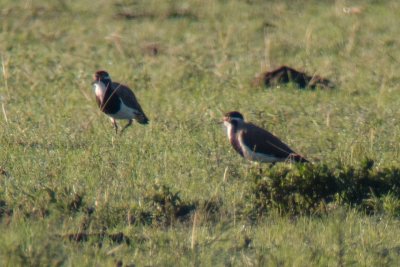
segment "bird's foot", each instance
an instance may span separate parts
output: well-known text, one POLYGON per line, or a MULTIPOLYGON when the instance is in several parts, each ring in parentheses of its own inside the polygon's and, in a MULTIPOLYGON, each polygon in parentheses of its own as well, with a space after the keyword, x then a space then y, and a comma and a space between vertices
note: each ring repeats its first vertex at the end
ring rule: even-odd
POLYGON ((118 134, 118 126, 116 122, 117 121, 113 119, 112 122, 114 130, 115 128, 115 133, 118 134))

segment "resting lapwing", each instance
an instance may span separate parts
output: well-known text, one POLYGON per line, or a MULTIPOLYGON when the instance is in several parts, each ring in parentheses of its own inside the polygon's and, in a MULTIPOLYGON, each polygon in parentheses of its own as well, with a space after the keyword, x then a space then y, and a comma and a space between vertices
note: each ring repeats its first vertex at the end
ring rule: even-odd
POLYGON ((236 111, 225 113, 223 120, 227 130, 227 134, 230 142, 233 147, 241 156, 250 161, 259 162, 267 162, 275 164, 277 162, 308 162, 308 160, 296 153, 278 138, 269 132, 251 123, 245 122, 242 114, 236 111))
POLYGON ((134 119, 141 124, 148 124, 148 119, 143 111, 134 94, 130 88, 117 82, 112 82, 112 81, 109 75, 106 71, 101 70, 96 72, 93 77, 93 87, 96 97, 96 101, 101 111, 109 116, 117 134, 118 132, 118 128, 116 120, 128 120, 127 124, 121 131, 121 133, 132 124, 133 120, 134 119))

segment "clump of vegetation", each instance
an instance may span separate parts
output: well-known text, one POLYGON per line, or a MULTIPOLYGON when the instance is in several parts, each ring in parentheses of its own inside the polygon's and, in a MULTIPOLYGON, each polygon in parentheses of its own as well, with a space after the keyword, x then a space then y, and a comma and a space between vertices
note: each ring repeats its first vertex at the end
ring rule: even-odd
POLYGON ((181 199, 179 192, 172 192, 169 186, 163 185, 154 185, 153 190, 150 191, 145 197, 146 200, 150 205, 155 222, 167 225, 171 224, 177 220, 181 220, 187 216, 191 211, 195 209, 194 203, 188 202, 181 199))
POLYGON ((360 167, 338 165, 334 168, 330 168, 326 165, 294 165, 290 167, 278 168, 272 168, 261 174, 255 174, 251 192, 248 196, 251 208, 251 214, 253 218, 264 214, 269 210, 275 208, 284 213, 295 214, 317 214, 324 213, 340 205, 355 207, 369 213, 385 212, 391 215, 398 215, 400 211, 400 169, 396 167, 381 169, 373 168, 374 164, 373 160, 365 160, 360 167))
POLYGON ((67 234, 62 236, 70 241, 81 242, 86 242, 90 239, 88 238, 93 238, 98 240, 98 245, 101 246, 103 242, 104 239, 107 239, 111 241, 119 244, 123 243, 130 244, 130 239, 125 235, 121 232, 110 234, 104 231, 103 231, 99 233, 90 233, 90 234, 83 232, 67 234))
MULTIPOLYGON (((114 234, 108 233, 108 229, 112 229, 118 225, 133 225, 131 224, 142 225, 169 226, 178 221, 184 221, 190 217, 188 215, 197 207, 194 203, 182 200, 178 192, 173 192, 169 186, 165 185, 155 184, 145 195, 141 204, 136 204, 127 208, 126 206, 117 206, 107 205, 96 208, 87 208, 78 228, 83 231, 69 233, 61 236, 71 241, 86 242, 90 239, 97 240, 100 246, 105 238, 117 243, 130 243, 129 238, 121 232, 114 234)), ((75 196, 68 206, 71 207, 75 204, 80 203, 81 199, 75 196)))
POLYGON ((168 185, 154 184, 151 190, 148 191, 144 197, 144 203, 141 205, 135 205, 131 207, 128 213, 128 219, 130 224, 139 224, 148 225, 152 224, 156 225, 167 226, 174 224, 176 222, 185 222, 189 220, 194 211, 198 212, 204 221, 217 221, 221 213, 221 207, 223 203, 222 199, 216 197, 206 200, 183 200, 180 196, 180 191, 173 191, 168 185))
POLYGON ((109 229, 120 225, 141 225, 168 226, 180 221, 184 221, 189 218, 190 212, 196 209, 196 204, 193 202, 182 200, 178 191, 174 191, 167 185, 161 185, 156 183, 141 197, 139 201, 126 205, 113 205, 113 203, 106 203, 95 208, 86 210, 87 220, 83 223, 86 224, 91 225, 90 229, 109 229))
POLYGON ((8 207, 6 202, 5 201, 0 199, 0 223, 3 218, 4 217, 9 218, 12 214, 13 210, 8 207))
POLYGON ((84 201, 85 194, 82 192, 76 192, 70 187, 51 188, 47 186, 36 186, 27 192, 23 191, 20 195, 16 195, 6 200, 0 199, 0 218, 4 217, 10 217, 15 212, 16 212, 22 215, 26 218, 37 219, 42 219, 49 216, 52 213, 56 213, 69 214, 78 213, 84 209, 86 204, 84 201))

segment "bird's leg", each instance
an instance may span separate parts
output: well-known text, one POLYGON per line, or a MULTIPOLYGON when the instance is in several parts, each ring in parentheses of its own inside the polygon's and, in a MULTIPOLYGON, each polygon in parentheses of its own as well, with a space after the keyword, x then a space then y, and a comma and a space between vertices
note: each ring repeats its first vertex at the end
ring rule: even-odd
POLYGON ((118 127, 117 123, 115 119, 111 118, 112 123, 115 130, 116 134, 118 134, 118 127))
POLYGON ((125 129, 131 125, 132 125, 133 120, 131 118, 128 122, 120 132, 121 135, 125 129))

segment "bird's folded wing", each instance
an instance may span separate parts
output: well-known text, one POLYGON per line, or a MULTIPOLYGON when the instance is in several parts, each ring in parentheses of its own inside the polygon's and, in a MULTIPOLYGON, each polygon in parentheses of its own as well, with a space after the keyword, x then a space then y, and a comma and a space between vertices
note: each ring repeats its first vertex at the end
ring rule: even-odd
POLYGON ((134 94, 129 87, 126 86, 116 82, 114 82, 113 81, 112 86, 115 91, 115 94, 120 97, 125 105, 131 108, 136 110, 140 113, 144 113, 134 94))
POLYGON ((245 145, 249 147, 253 151, 257 153, 261 153, 276 156, 274 157, 284 158, 288 157, 291 153, 296 153, 291 149, 278 138, 272 134, 265 130, 253 124, 248 123, 246 129, 242 131, 242 139, 245 145))

